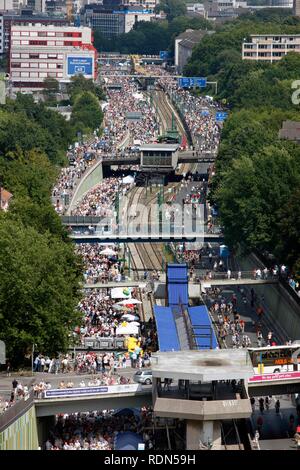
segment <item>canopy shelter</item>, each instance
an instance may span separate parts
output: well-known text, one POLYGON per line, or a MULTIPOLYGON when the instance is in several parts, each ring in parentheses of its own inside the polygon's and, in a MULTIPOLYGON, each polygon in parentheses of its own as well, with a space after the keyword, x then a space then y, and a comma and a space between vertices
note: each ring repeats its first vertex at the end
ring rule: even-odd
POLYGON ((135 433, 128 431, 125 432, 117 434, 114 445, 115 450, 138 450, 138 448, 139 444, 143 443, 143 440, 141 436, 135 433))

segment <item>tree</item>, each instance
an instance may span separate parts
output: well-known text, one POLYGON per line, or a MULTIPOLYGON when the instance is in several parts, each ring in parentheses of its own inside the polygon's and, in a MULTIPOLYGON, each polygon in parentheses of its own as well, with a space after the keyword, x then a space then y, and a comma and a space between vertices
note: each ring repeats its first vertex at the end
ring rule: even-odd
POLYGON ((58 170, 50 163, 45 154, 33 150, 28 152, 11 152, 9 160, 0 160, 0 171, 3 177, 3 181, 6 186, 14 196, 28 197, 34 202, 41 205, 49 204, 49 197, 52 188, 58 175, 58 170))
POLYGON ((77 95, 73 106, 71 119, 71 123, 74 129, 77 133, 79 131, 83 133, 87 131, 89 132, 94 130, 100 126, 102 122, 103 117, 103 113, 100 107, 98 99, 90 91, 86 91, 81 94, 77 95), (82 123, 84 124, 82 128, 82 123))
POLYGON ((284 262, 288 264, 300 278, 300 209, 299 211, 300 203, 300 190, 296 187, 292 193, 289 201, 279 211, 279 220, 277 229, 281 235, 276 249, 276 253, 284 262))
POLYGON ((292 154, 286 149, 271 145, 264 148, 251 157, 241 156, 233 161, 227 169, 223 171, 221 181, 216 191, 216 201, 220 209, 222 221, 225 227, 225 235, 228 242, 233 246, 237 246, 241 244, 249 250, 256 248, 273 250, 278 244, 280 233, 276 231, 280 218, 280 211, 288 202, 292 192, 292 188, 299 186, 300 176, 300 163, 297 156, 292 154))
POLYGON ((7 354, 13 365, 24 363, 24 356, 30 352, 33 343, 37 344, 38 350, 53 356, 59 351, 65 351, 69 345, 69 332, 79 322, 80 314, 75 308, 80 298, 81 262, 74 254, 72 243, 64 243, 49 234, 40 234, 32 227, 24 227, 21 223, 3 219, 0 224, 0 319, 1 325, 0 338, 6 342, 7 354))
POLYGON ((43 92, 46 102, 52 102, 56 101, 56 95, 59 91, 59 82, 55 79, 51 77, 46 77, 48 78, 45 78, 43 83, 44 85, 43 92))
POLYGON ((101 87, 95 84, 92 79, 87 79, 81 74, 71 77, 71 82, 67 86, 68 93, 70 96, 72 105, 75 101, 77 96, 81 94, 86 91, 91 93, 95 95, 99 100, 104 100, 105 96, 101 87))
POLYGON ((161 0, 159 4, 155 7, 155 11, 157 12, 164 11, 167 16, 168 21, 172 21, 175 18, 179 16, 185 15, 187 13, 187 9, 185 3, 181 0, 161 0))

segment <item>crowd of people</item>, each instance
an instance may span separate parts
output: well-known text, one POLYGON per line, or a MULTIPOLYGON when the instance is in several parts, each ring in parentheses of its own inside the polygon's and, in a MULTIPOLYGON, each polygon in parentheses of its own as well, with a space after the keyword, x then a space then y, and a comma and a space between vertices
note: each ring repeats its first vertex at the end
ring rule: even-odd
POLYGON ((28 386, 23 384, 19 381, 15 379, 12 382, 12 386, 9 399, 8 397, 0 397, 0 414, 3 413, 18 402, 23 399, 27 399, 29 396, 29 390, 28 386))
POLYGON ((99 243, 92 244, 87 243, 76 246, 75 250, 77 254, 81 256, 84 262, 84 275, 85 283, 90 284, 94 284, 98 282, 104 283, 114 281, 120 281, 124 269, 123 262, 119 262, 120 246, 116 244, 112 244, 108 247, 99 243))
POLYGON ((147 406, 137 410, 111 410, 97 411, 85 413, 66 414, 58 415, 55 425, 51 430, 49 436, 44 446, 44 450, 115 450, 116 438, 119 433, 130 432, 139 436, 141 442, 144 442, 146 449, 152 449, 155 445, 153 432, 149 430, 153 425, 153 410, 147 406))
POLYGON ((194 96, 189 90, 179 87, 176 79, 166 75, 157 81, 163 89, 167 92, 174 103, 176 103, 181 112, 194 140, 195 146, 198 152, 205 152, 216 153, 218 149, 220 138, 221 128, 216 121, 216 112, 222 109, 221 105, 215 102, 208 96, 194 96))

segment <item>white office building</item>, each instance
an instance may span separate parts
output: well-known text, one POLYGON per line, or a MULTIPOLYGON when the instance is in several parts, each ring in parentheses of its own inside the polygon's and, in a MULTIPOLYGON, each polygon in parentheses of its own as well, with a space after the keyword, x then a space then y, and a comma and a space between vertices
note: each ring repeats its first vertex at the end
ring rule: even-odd
POLYGON ((91 28, 86 27, 60 26, 33 24, 22 26, 12 25, 11 30, 10 65, 10 81, 14 91, 25 90, 39 90, 44 88, 44 80, 49 77, 54 78, 61 83, 68 83, 73 75, 82 74, 87 78, 96 79, 96 51, 93 45, 91 28))
POLYGON ((289 52, 293 51, 299 53, 300 51, 300 34, 294 35, 272 35, 251 35, 251 42, 244 42, 242 48, 242 56, 244 60, 268 61, 271 62, 279 60, 289 52))

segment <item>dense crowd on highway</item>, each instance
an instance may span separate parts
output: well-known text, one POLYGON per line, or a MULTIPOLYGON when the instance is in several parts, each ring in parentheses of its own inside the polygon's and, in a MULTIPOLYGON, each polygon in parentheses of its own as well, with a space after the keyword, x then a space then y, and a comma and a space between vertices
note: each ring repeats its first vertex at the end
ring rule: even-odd
POLYGON ((106 245, 102 245, 99 243, 91 244, 87 243, 76 246, 76 253, 81 256, 84 262, 84 275, 85 283, 90 284, 94 284, 98 282, 103 283, 113 281, 120 281, 123 270, 123 264, 118 260, 120 251, 121 250, 120 246, 116 244, 106 245))
POLYGON ((154 436, 152 431, 150 431, 153 425, 153 412, 151 408, 144 407, 138 410, 110 410, 85 413, 66 414, 58 416, 54 427, 51 431, 48 439, 45 443, 45 450, 114 450, 117 445, 118 434, 127 432, 133 433, 139 438, 138 441, 144 443, 146 449, 152 449, 154 446, 154 436))
POLYGON ((222 109, 221 105, 213 101, 211 97, 207 96, 196 96, 191 94, 190 90, 178 87, 178 81, 170 76, 165 74, 158 82, 161 87, 170 97, 180 110, 189 129, 193 138, 196 150, 199 152, 209 152, 216 153, 219 145, 221 128, 216 121, 215 112, 222 109))

